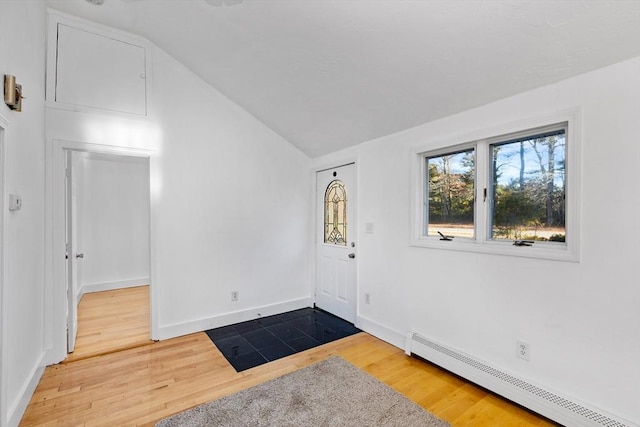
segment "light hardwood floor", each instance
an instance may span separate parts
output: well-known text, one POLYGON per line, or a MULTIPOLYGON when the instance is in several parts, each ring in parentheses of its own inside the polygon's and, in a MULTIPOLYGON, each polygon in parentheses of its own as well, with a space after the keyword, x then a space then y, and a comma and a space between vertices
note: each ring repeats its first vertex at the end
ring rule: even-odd
POLYGON ((149 285, 136 287, 84 294, 78 306, 78 330, 75 349, 73 353, 69 354, 64 363, 70 362, 152 343, 150 339, 149 285))
POLYGON ((21 425, 105 426, 134 425, 151 426, 160 419, 202 403, 236 392, 324 359, 332 355, 338 355, 382 381, 434 414, 448 421, 454 426, 551 426, 550 422, 431 364, 405 355, 403 351, 368 334, 362 333, 238 373, 234 370, 204 333, 190 335, 48 367, 45 372, 24 415, 21 425))

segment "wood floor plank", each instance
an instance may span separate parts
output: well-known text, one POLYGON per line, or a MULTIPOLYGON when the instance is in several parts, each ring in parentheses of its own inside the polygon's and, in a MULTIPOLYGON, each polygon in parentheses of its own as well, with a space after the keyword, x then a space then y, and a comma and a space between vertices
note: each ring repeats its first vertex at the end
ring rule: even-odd
POLYGON ((135 287, 84 294, 79 302, 78 311, 78 329, 74 353, 69 354, 64 363, 66 363, 151 343, 150 334, 149 286, 139 286, 135 287))
MULTIPOLYGON (((21 421, 21 426, 152 426, 160 419, 198 405, 245 389, 325 359, 333 355, 338 355, 377 378, 434 414, 448 421, 454 426, 486 427, 491 426, 552 426, 551 422, 425 361, 405 355, 403 351, 368 334, 361 333, 238 373, 203 332, 163 341, 147 343, 134 347, 47 367, 21 421)), ((127 305, 126 291, 102 296, 108 299, 107 318, 133 319, 137 316, 116 315, 114 307, 127 305)), ((93 301, 88 305, 93 331, 98 331, 100 301, 93 301)))

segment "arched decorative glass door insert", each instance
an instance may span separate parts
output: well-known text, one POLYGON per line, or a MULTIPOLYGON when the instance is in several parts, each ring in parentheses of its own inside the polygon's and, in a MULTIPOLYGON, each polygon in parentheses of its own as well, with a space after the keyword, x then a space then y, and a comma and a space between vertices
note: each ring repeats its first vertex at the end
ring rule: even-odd
POLYGON ((324 242, 327 243, 346 246, 347 236, 347 195, 345 186, 343 182, 339 180, 334 180, 328 186, 325 193, 324 206, 324 242))

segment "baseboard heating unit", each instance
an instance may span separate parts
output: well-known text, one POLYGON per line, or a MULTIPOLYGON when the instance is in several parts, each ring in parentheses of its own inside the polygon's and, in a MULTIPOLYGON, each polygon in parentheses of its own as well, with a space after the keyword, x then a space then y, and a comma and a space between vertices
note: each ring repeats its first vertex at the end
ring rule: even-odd
POLYGON ((592 407, 539 385, 535 385, 456 350, 428 339, 415 333, 411 333, 407 336, 405 352, 409 355, 416 355, 506 398, 563 425, 574 427, 582 426, 587 427, 640 427, 635 424, 592 407))

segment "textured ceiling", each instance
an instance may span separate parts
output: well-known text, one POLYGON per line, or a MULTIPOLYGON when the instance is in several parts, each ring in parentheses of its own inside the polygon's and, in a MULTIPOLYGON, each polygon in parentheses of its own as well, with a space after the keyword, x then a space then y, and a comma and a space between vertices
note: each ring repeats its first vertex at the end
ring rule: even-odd
POLYGON ((95 6, 83 0, 47 0, 50 7, 146 37, 311 157, 315 157, 585 72, 640 55, 640 0, 589 1, 547 0, 462 1, 412 0, 247 0, 237 5, 216 7, 202 0, 104 0, 104 6, 95 6))

